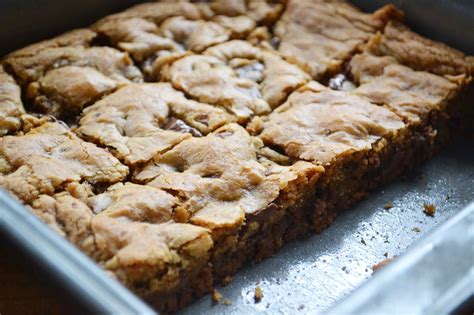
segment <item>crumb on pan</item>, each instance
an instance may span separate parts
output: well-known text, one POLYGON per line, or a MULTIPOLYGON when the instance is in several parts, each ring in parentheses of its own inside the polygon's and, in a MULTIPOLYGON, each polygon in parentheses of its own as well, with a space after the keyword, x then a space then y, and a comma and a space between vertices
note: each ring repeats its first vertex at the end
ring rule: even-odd
POLYGON ((384 205, 384 209, 386 210, 390 210, 389 209, 393 208, 393 203, 389 201, 384 205))
POLYGON ((257 303, 261 301, 263 297, 263 291, 258 285, 255 289, 254 298, 255 302, 257 303))
POLYGON ((425 214, 429 216, 434 217, 436 210, 436 206, 434 204, 430 204, 424 203, 424 206, 423 204, 425 214))
POLYGON ((213 302, 215 303, 219 303, 223 298, 222 294, 215 289, 214 290, 212 294, 212 298, 211 296, 213 302))
POLYGON ((412 227, 412 231, 417 232, 415 233, 420 233, 421 231, 422 230, 418 227, 414 227, 413 229, 412 227))

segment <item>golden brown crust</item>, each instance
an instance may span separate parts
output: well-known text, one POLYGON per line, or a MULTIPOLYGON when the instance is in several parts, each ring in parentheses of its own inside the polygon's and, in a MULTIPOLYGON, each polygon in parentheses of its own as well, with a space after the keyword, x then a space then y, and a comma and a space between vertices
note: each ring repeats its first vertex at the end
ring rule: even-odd
POLYGON ((327 165, 346 155, 350 155, 357 152, 370 150, 375 143, 385 137, 395 134, 405 126, 399 117, 384 108, 372 104, 362 98, 342 92, 330 90, 314 82, 301 88, 290 96, 287 102, 276 110, 265 119, 260 127, 260 137, 267 145, 280 147, 290 158, 311 161, 318 164, 327 165))
POLYGON ((58 233, 66 238, 83 251, 90 255, 94 255, 96 250, 94 238, 91 229, 91 221, 94 214, 88 206, 79 200, 68 194, 59 194, 56 196, 40 195, 33 203, 30 209, 36 215, 58 233))
POLYGON ((16 194, 18 198, 27 203, 31 202, 41 194, 53 194, 64 189, 68 184, 76 182, 87 182, 93 184, 111 184, 123 180, 128 172, 128 168, 122 164, 108 152, 80 139, 60 123, 45 123, 23 135, 15 136, 7 136, 0 138, 0 186, 16 194))
POLYGON ((329 75, 333 75, 340 71, 342 63, 346 60, 379 29, 383 28, 386 20, 399 13, 393 6, 387 6, 372 14, 366 14, 345 2, 341 1, 299 0, 290 0, 284 13, 275 28, 275 34, 279 39, 278 51, 288 60, 300 66, 316 79, 321 79, 329 75))
POLYGON ((162 51, 177 52, 183 50, 178 44, 171 39, 160 36, 160 30, 158 26, 152 22, 140 17, 132 17, 125 19, 115 19, 107 20, 94 26, 96 31, 101 35, 106 37, 111 44, 122 50, 126 51, 137 61, 142 62, 148 57, 154 54, 158 54, 162 51))
POLYGON ((405 66, 398 64, 395 58, 389 56, 383 57, 374 56, 367 53, 363 53, 354 57, 351 61, 350 65, 353 77, 359 85, 352 93, 363 97, 376 104, 386 105, 399 115, 408 121, 413 122, 418 122, 425 119, 431 112, 445 110, 448 103, 459 91, 459 86, 445 78, 427 72, 419 71, 415 71, 405 66))
POLYGON ((149 3, 135 6, 123 12, 109 16, 94 24, 92 28, 101 36, 107 38, 113 46, 130 53, 133 58, 139 63, 146 76, 155 79, 159 79, 158 69, 191 51, 199 53, 212 46, 233 39, 245 39, 255 28, 260 23, 271 25, 281 12, 283 6, 276 4, 269 4, 265 1, 253 1, 248 4, 244 1, 214 1, 210 3, 187 3, 183 2, 157 3, 149 3))
POLYGON ((188 19, 193 20, 203 19, 205 12, 201 11, 199 6, 191 3, 181 2, 176 3, 156 2, 150 2, 148 3, 144 3, 133 6, 128 9, 118 13, 105 17, 94 24, 93 29, 100 27, 102 24, 111 20, 116 20, 134 18, 140 18, 145 19, 159 25, 167 18, 175 16, 182 16, 188 19))
POLYGON ((3 61, 5 68, 9 70, 26 90, 26 97, 32 101, 35 110, 60 117, 75 115, 84 107, 120 86, 129 82, 142 80, 142 74, 134 65, 128 55, 110 47, 102 47, 90 46, 97 33, 89 30, 80 29, 20 50, 9 55, 3 61))
POLYGON ((367 45, 367 50, 372 53, 378 55, 386 55, 395 57, 399 63, 406 65, 415 70, 425 71, 444 76, 454 76, 463 75, 470 78, 474 73, 474 57, 470 56, 466 56, 461 52, 442 43, 430 40, 415 33, 402 24, 394 22, 389 22, 381 33, 376 34, 367 45))
POLYGON ((102 96, 111 92, 123 84, 107 77, 100 72, 93 68, 89 67, 66 66, 52 70, 48 72, 36 82, 29 85, 26 93, 27 97, 33 101, 35 110, 44 113, 58 117, 70 116, 74 114, 79 113, 81 109, 91 104, 102 96))
POLYGON ((6 56, 5 60, 15 59, 15 58, 32 56, 39 53, 45 49, 72 46, 90 47, 92 42, 96 38, 97 34, 93 30, 82 28, 84 29, 78 29, 67 32, 56 37, 33 44, 13 52, 6 56))
POLYGON ((104 36, 116 47, 129 53, 140 65, 146 76, 157 79, 159 75, 157 69, 190 51, 199 53, 211 46, 233 39, 243 39, 257 26, 254 19, 245 15, 232 16, 214 15, 209 4, 200 4, 184 6, 177 4, 156 3, 150 5, 154 7, 176 5, 178 10, 172 11, 163 10, 161 18, 155 18, 145 15, 122 15, 118 18, 107 18, 94 25, 94 29, 102 36, 104 36), (202 10, 206 5, 212 13, 208 14, 203 13, 202 10), (201 10, 199 14, 190 9, 201 10), (180 14, 183 9, 186 14, 180 14))
POLYGON ((305 172, 309 173, 320 170, 309 163, 302 162, 286 167, 271 163, 259 161, 259 151, 262 146, 261 142, 251 136, 241 127, 235 124, 229 124, 202 138, 193 138, 185 140, 166 153, 156 157, 143 170, 135 176, 135 180, 143 182, 149 182, 149 185, 173 192, 185 201, 183 205, 187 212, 191 214, 190 222, 216 230, 224 229, 226 234, 237 230, 244 222, 245 215, 257 212, 271 204, 280 194, 281 189, 300 176, 304 176, 305 172))
POLYGON ((295 66, 288 63, 278 56, 270 52, 265 51, 252 45, 245 41, 233 40, 207 49, 203 55, 192 55, 181 58, 162 70, 163 78, 170 81, 174 87, 199 101, 224 107, 238 118, 239 122, 246 122, 251 116, 269 113, 271 109, 280 105, 286 98, 289 93, 309 80, 309 76, 295 66))
POLYGON ((227 114, 221 109, 186 99, 182 93, 173 89, 169 83, 146 83, 142 84, 132 84, 124 87, 84 110, 83 115, 79 123, 78 134, 96 143, 110 148, 115 156, 130 166, 147 162, 158 154, 164 152, 192 135, 199 136, 209 132, 232 120, 231 116, 227 114), (174 124, 169 122, 174 119, 174 124))
POLYGON ((238 40, 233 40, 207 49, 204 54, 216 57, 221 60, 225 61, 236 73, 239 77, 251 80, 260 84, 260 89, 263 99, 273 108, 279 107, 290 93, 311 79, 309 76, 297 67, 285 61, 278 55, 253 46, 247 42, 238 40))
POLYGON ((14 133, 21 128, 21 122, 20 118, 25 112, 21 98, 21 90, 12 77, 4 71, 3 67, 0 64, 0 137, 9 134, 14 133))
POLYGON ((136 292, 143 295, 171 292, 180 284, 181 277, 187 274, 195 274, 207 264, 208 253, 212 245, 212 240, 205 229, 188 224, 179 224, 173 210, 178 200, 171 195, 154 187, 129 184, 118 184, 111 187, 104 193, 93 197, 86 201, 79 200, 66 193, 50 196, 42 195, 33 203, 32 211, 53 228, 95 259, 107 270, 113 272, 113 275, 136 292))

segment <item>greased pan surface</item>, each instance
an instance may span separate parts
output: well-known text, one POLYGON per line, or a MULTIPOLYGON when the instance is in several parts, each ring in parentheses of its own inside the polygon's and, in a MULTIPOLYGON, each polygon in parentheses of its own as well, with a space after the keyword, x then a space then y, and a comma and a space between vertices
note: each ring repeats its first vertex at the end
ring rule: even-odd
MULTIPOLYGON (((231 305, 213 305, 208 295, 181 312, 186 314, 203 313, 215 313, 246 314, 250 312, 279 313, 311 313, 325 311, 372 276, 371 266, 389 257, 402 255, 408 248, 457 213, 474 198, 474 146, 467 140, 447 149, 406 178, 372 193, 369 198, 341 215, 323 234, 287 244, 275 257, 254 266, 250 266, 238 273, 230 285, 219 290, 231 305), (423 213, 423 203, 432 203, 438 208, 434 218, 428 217, 423 213), (254 303, 254 291, 257 284, 263 291, 264 298, 258 303, 254 303), (384 205, 390 201, 394 207, 385 211, 384 205)), ((75 27, 86 26, 105 15, 119 10, 140 1, 40 1, 17 1, 9 0, 0 2, 0 54, 4 54, 27 44, 56 35, 75 27)), ((366 1, 353 1, 368 11, 384 3, 393 2, 406 11, 409 25, 422 34, 445 42, 468 53, 474 53, 474 26, 474 3, 468 0, 460 1, 366 1)), ((19 240, 22 246, 34 255, 39 254, 31 250, 36 236, 19 240)), ((81 292, 78 280, 65 280, 62 276, 58 281, 63 281, 72 291, 81 292)), ((63 260, 44 260, 49 269, 61 269, 65 265, 63 260)), ((98 297, 90 296, 83 299, 99 312, 107 311, 97 305, 98 297)), ((40 229, 34 232, 39 238, 43 233, 40 229)), ((22 220, 31 220, 26 213, 22 220)), ((106 292, 111 288, 102 287, 106 292)), ((377 276, 372 280, 377 284, 377 276)), ((101 273, 98 277, 106 276, 101 273)))

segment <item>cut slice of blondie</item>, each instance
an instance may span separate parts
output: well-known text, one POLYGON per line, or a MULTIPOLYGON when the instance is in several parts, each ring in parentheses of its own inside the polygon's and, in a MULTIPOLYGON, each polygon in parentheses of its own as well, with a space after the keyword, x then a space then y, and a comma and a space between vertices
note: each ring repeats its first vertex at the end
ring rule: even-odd
POLYGON ((128 168, 122 164, 106 150, 99 148, 93 144, 80 139, 63 124, 50 122, 46 122, 40 126, 32 129, 23 135, 13 136, 5 136, 0 139, 0 186, 10 191, 26 203, 30 203, 41 194, 51 194, 68 189, 75 189, 78 183, 92 185, 109 185, 124 180, 128 173, 128 168))
POLYGON ((309 80, 309 76, 297 67, 285 61, 279 56, 260 48, 254 46, 244 41, 234 40, 209 48, 201 55, 190 55, 177 60, 161 70, 163 79, 171 82, 173 86, 196 100, 224 108, 237 117, 239 123, 246 123, 252 116, 266 114, 283 102, 289 93, 309 80))
POLYGON ((77 131, 80 136, 98 144, 109 148, 115 156, 131 167, 148 162, 156 155, 166 151, 185 139, 193 136, 200 137, 234 119, 222 109, 186 99, 182 93, 176 90, 168 83, 142 83, 140 84, 133 84, 123 87, 84 110, 77 131))
POLYGON ((67 193, 60 193, 54 196, 42 195, 31 206, 32 211, 59 233, 64 236, 97 261, 111 275, 142 296, 153 294, 162 296, 160 309, 176 309, 189 301, 197 291, 201 294, 212 290, 212 279, 208 262, 209 252, 213 243, 208 231, 204 228, 184 223, 180 213, 175 210, 178 205, 178 199, 165 191, 149 186, 119 183, 113 186, 103 193, 86 199, 79 199, 67 193))
POLYGON ((0 64, 0 137, 5 135, 14 133, 21 129, 21 115, 25 114, 25 110, 21 98, 21 90, 12 77, 4 71, 3 67, 0 64))
POLYGON ((96 33, 87 29, 80 29, 62 35, 50 40, 24 48, 7 56, 3 62, 5 68, 15 77, 26 92, 24 96, 32 102, 32 106, 35 111, 53 115, 59 118, 65 117, 70 118, 81 111, 81 109, 120 86, 133 81, 142 81, 142 75, 132 62, 128 55, 110 47, 104 47, 92 46, 93 41, 96 37, 96 33))
POLYGON ((383 28, 386 22, 393 18, 400 18, 403 14, 391 5, 386 6, 371 14, 363 13, 353 6, 344 1, 304 0, 290 0, 283 15, 276 25, 274 32, 275 37, 273 41, 278 51, 288 60, 298 65, 309 73, 314 78, 318 80, 327 78, 341 71, 342 64, 346 61, 369 40, 370 36, 383 28))

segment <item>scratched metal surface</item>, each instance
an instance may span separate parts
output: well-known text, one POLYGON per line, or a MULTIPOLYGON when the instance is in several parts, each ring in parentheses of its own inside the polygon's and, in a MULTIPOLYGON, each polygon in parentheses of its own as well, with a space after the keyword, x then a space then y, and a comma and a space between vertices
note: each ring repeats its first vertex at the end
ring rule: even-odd
POLYGON ((366 280, 371 277, 373 265, 385 259, 385 252, 390 257, 401 255, 409 247, 474 199, 474 146, 471 140, 453 146, 443 151, 410 176, 372 193, 369 198, 343 214, 326 230, 322 234, 289 243, 274 257, 241 271, 227 287, 217 288, 223 297, 231 302, 230 306, 223 303, 214 305, 208 295, 185 310, 181 314, 245 314, 258 312, 272 314, 317 313, 325 310, 366 280), (437 209, 434 217, 427 216, 423 211, 423 203, 433 203, 437 209), (254 291, 257 284, 263 291, 264 297, 258 304, 254 300, 254 291), (393 208, 385 211, 384 206, 388 202, 393 202, 393 208))

